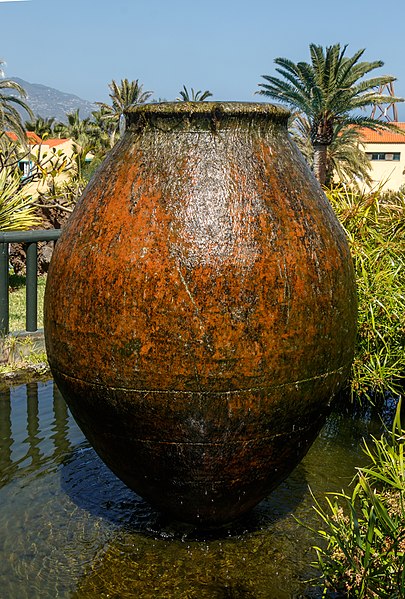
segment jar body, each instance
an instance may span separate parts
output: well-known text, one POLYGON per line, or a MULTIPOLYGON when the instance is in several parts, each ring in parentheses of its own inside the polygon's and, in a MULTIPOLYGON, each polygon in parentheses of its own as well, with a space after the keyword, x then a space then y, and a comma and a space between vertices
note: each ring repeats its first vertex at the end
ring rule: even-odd
POLYGON ((182 520, 216 524, 234 519, 255 505, 295 467, 312 443, 324 421, 331 399, 347 378, 353 355, 356 314, 354 275, 345 236, 321 190, 288 137, 285 112, 269 105, 203 103, 204 108, 195 104, 146 105, 127 113, 128 129, 86 189, 56 247, 48 278, 45 301, 45 330, 47 349, 53 375, 80 427, 107 465, 130 487, 159 508, 182 520))

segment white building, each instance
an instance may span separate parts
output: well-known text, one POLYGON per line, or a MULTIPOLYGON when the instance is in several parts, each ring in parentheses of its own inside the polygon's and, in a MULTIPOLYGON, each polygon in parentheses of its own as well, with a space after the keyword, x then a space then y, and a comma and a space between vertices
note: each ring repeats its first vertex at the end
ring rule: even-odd
POLYGON ((375 188, 381 185, 384 190, 398 191, 401 187, 405 192, 405 122, 396 122, 395 124, 403 130, 403 134, 385 130, 375 131, 368 129, 362 129, 361 134, 362 144, 371 164, 371 168, 370 175, 372 179, 371 187, 375 188))

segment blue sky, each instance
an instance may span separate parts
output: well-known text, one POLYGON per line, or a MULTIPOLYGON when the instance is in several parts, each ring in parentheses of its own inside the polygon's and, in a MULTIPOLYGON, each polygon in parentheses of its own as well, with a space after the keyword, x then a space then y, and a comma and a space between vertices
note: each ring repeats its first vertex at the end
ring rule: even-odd
MULTIPOLYGON (((288 2, 265 0, 144 0, 44 0, 8 1, 0 0, 1 43, 0 56, 6 63, 6 76, 17 76, 33 83, 42 83, 79 96, 90 101, 108 101, 108 82, 122 78, 139 79, 146 90, 152 90, 155 98, 175 99, 184 84, 195 89, 211 89, 216 100, 252 101, 261 99, 254 95, 263 74, 274 74, 274 57, 281 56, 294 60, 309 60, 308 46, 312 42, 325 46, 338 42, 349 45, 348 53, 352 54, 360 48, 366 48, 364 60, 382 59, 386 65, 378 72, 392 74, 399 78, 394 87, 396 94, 405 97, 404 25, 405 21, 405 2, 390 4, 375 0, 341 0, 335 3, 324 0, 292 0, 288 2)), ((400 118, 405 119, 405 106, 400 109, 400 118)))

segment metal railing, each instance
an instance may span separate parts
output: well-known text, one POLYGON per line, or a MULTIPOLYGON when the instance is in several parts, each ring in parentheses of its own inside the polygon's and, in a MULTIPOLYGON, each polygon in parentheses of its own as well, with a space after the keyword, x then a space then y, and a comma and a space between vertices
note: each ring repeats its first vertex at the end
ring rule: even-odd
POLYGON ((59 237, 61 233, 61 229, 52 229, 48 230, 43 230, 0 232, 0 335, 5 335, 9 333, 9 243, 24 243, 26 246, 26 332, 37 332, 37 287, 38 252, 37 243, 43 241, 56 241, 59 237))

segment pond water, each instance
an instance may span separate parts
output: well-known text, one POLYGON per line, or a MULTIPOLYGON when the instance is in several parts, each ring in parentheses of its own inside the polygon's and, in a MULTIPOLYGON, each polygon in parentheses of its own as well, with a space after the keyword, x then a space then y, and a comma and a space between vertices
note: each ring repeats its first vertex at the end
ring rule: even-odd
MULTIPOLYGON (((0 597, 5 599, 110 598, 224 599, 229 598, 286 599, 319 595, 305 582, 314 574, 310 564, 314 556, 310 548, 319 539, 295 521, 295 517, 311 525, 318 525, 309 488, 320 499, 327 491, 337 492, 347 488, 358 466, 365 462, 360 448, 362 436, 380 434, 382 422, 367 411, 362 418, 345 413, 333 413, 305 458, 286 481, 242 520, 219 530, 204 531, 167 519, 127 488, 107 469, 89 445, 73 420, 53 380, 1 390, 0 396, 0 597)), ((387 412, 388 420, 395 406, 387 412)))

